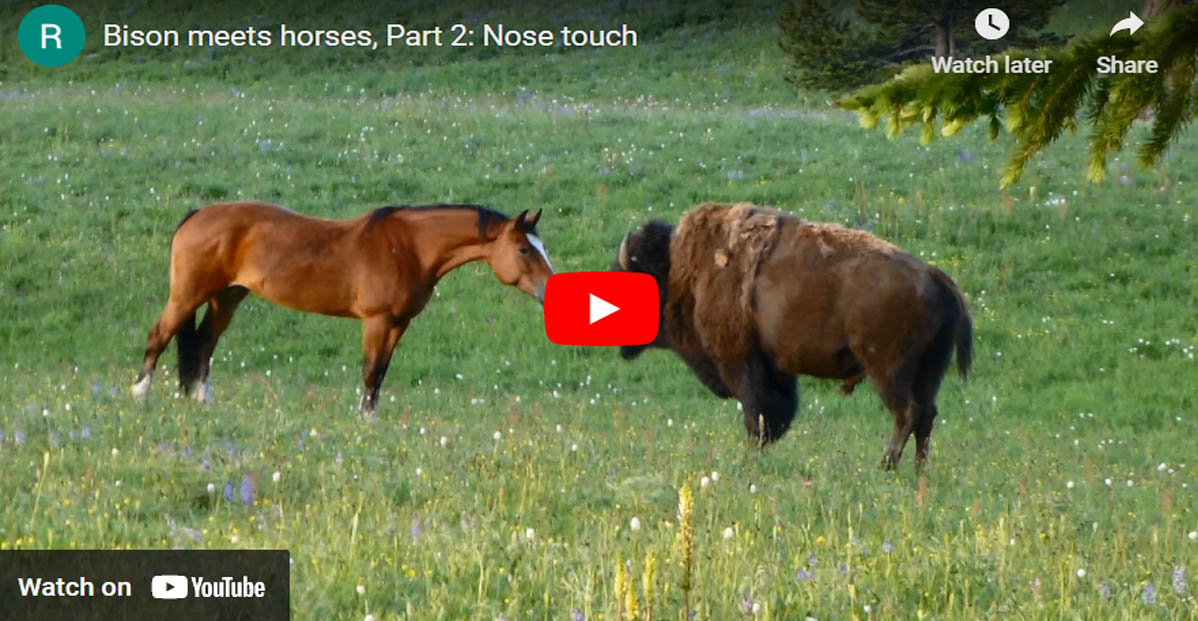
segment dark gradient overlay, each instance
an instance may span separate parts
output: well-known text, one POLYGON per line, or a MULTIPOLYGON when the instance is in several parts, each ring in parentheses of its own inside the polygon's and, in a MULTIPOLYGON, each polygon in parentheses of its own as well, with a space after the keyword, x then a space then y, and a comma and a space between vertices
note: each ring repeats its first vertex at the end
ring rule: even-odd
POLYGON ((0 552, 0 619, 7 621, 94 620, 117 621, 146 621, 150 619, 169 619, 173 621, 220 621, 239 620, 280 621, 289 619, 289 553, 285 550, 130 550, 116 551, 94 550, 24 550, 0 552), (218 582, 225 576, 239 582, 243 577, 266 584, 263 598, 202 598, 190 591, 191 577, 202 577, 209 582, 218 582), (91 597, 22 597, 17 578, 40 578, 44 581, 62 580, 76 583, 83 576, 94 585, 95 595, 91 597), (172 600, 151 598, 152 576, 164 574, 188 576, 189 597, 172 600), (105 581, 130 583, 130 597, 104 597, 100 587, 105 581))

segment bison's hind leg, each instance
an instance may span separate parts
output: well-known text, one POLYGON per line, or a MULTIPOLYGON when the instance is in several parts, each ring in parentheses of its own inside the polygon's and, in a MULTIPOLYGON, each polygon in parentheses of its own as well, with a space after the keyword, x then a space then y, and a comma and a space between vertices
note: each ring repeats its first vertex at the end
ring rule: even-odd
POLYGON ((889 377, 872 377, 882 400, 894 417, 894 431, 882 461, 882 466, 886 469, 893 469, 898 465, 907 440, 915 429, 918 419, 918 412, 912 384, 914 372, 914 364, 904 364, 889 377))
POLYGON ((936 405, 936 399, 942 379, 950 363, 955 335, 955 321, 948 321, 943 324, 921 357, 914 385, 915 398, 919 408, 915 432, 916 438, 916 465, 919 470, 925 466, 930 448, 930 437, 938 411, 936 405))

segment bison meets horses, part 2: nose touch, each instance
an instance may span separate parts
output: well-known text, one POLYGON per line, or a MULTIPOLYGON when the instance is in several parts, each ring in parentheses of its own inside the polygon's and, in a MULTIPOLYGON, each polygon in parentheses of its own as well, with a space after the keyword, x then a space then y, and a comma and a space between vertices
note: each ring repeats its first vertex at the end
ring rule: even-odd
POLYGON ((746 203, 730 204, 704 203, 685 215, 677 227, 655 220, 624 236, 613 269, 651 274, 657 280, 661 295, 661 332, 651 345, 621 348, 624 358, 633 359, 649 347, 669 348, 678 354, 715 395, 741 401, 747 433, 762 446, 783 437, 798 407, 797 375, 843 380, 846 394, 868 376, 894 418, 894 431, 882 462, 888 469, 897 465, 909 435, 916 434, 916 467, 926 464, 939 387, 955 349, 959 373, 965 378, 971 362, 972 325, 961 291, 945 273, 869 233, 832 224, 806 222, 783 212, 746 203))

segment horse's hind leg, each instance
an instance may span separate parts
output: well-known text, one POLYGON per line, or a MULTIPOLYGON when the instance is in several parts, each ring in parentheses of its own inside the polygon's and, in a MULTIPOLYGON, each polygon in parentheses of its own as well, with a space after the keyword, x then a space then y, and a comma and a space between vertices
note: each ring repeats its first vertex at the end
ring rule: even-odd
MULTIPOLYGON (((204 403, 210 401, 210 363, 220 336, 227 329, 238 306, 248 293, 248 289, 240 286, 231 286, 213 295, 208 301, 208 308, 196 334, 197 342, 191 355, 195 356, 194 360, 188 361, 186 366, 181 359, 180 367, 191 366, 194 372, 187 385, 183 386, 184 391, 197 401, 204 403)), ((184 349, 180 349, 181 356, 184 349)))
POLYGON ((172 339, 181 328, 194 330, 194 313, 202 301, 181 301, 174 297, 170 297, 159 318, 149 333, 142 365, 138 378, 131 389, 134 397, 141 399, 147 396, 159 356, 172 339))

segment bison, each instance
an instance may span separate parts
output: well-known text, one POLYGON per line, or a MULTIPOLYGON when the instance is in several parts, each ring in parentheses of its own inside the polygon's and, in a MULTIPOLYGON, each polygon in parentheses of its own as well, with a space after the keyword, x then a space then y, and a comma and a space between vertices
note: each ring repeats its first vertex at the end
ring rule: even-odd
POLYGON ((746 203, 728 204, 704 203, 685 215, 676 228, 656 219, 625 235, 612 270, 646 273, 656 278, 661 296, 661 328, 654 343, 621 347, 621 355, 630 361, 652 346, 675 351, 715 395, 740 400, 747 432, 762 447, 786 434, 798 406, 797 374, 842 380, 845 394, 868 376, 894 417, 894 432, 882 462, 887 469, 897 466, 910 433, 916 433, 916 468, 926 464, 939 386, 955 348, 959 375, 966 378, 972 357, 972 323, 961 292, 945 273, 869 233, 832 224, 807 222, 784 213, 746 203))

